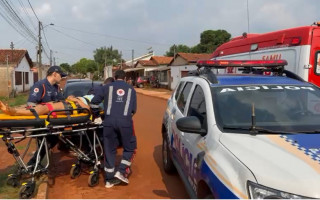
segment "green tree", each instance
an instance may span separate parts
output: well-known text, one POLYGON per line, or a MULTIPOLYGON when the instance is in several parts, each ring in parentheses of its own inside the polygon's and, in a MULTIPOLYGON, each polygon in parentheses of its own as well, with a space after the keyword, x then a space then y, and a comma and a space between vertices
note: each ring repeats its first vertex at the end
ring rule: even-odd
POLYGON ((191 52, 196 53, 211 53, 220 45, 230 40, 231 36, 231 34, 224 30, 207 30, 203 32, 202 32, 200 36, 200 43, 197 45, 191 48, 191 52))
POLYGON ((121 55, 118 50, 112 48, 114 47, 111 46, 107 48, 105 47, 100 47, 100 48, 95 50, 94 53, 94 59, 96 63, 97 63, 99 67, 98 68, 97 73, 95 77, 101 76, 103 74, 104 66, 107 65, 113 65, 121 62, 122 58, 121 59, 121 55))
POLYGON ((72 67, 67 63, 64 63, 60 64, 60 66, 65 72, 69 73, 73 73, 72 67))
POLYGON ((93 60, 85 58, 83 58, 78 61, 78 62, 73 65, 72 66, 73 69, 75 73, 81 74, 81 75, 85 76, 87 72, 95 73, 93 72, 97 71, 97 63, 93 60))
POLYGON ((169 51, 166 52, 165 56, 173 56, 174 54, 174 48, 176 53, 182 52, 187 53, 189 52, 194 53, 213 53, 214 50, 220 45, 224 43, 229 41, 231 37, 231 34, 224 30, 206 30, 201 33, 200 38, 200 43, 192 47, 189 47, 185 45, 181 44, 177 45, 178 46, 172 45, 169 50, 169 51))
POLYGON ((166 52, 165 56, 173 57, 174 55, 174 53, 181 53, 179 52, 185 53, 189 53, 191 49, 186 45, 180 44, 178 45, 172 45, 169 50, 169 51, 166 52))
POLYGON ((94 53, 94 59, 98 64, 99 62, 100 66, 109 65, 115 64, 121 62, 121 56, 118 50, 113 48, 112 46, 111 46, 107 48, 105 47, 100 47, 100 48, 95 50, 94 53))

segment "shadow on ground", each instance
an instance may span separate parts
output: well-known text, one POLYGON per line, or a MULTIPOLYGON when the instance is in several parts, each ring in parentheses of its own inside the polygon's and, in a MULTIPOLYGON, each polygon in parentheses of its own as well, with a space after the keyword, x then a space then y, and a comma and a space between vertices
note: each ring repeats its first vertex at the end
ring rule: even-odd
POLYGON ((179 199, 184 199, 189 198, 184 188, 183 188, 184 192, 182 193, 177 191, 181 191, 181 187, 183 187, 183 182, 181 180, 178 174, 178 173, 171 174, 167 174, 164 170, 163 168, 162 157, 162 145, 159 145, 154 147, 153 158, 154 156, 155 161, 159 168, 161 172, 162 178, 162 180, 166 187, 167 191, 161 190, 154 190, 153 192, 158 195, 162 197, 168 198, 179 199), (179 187, 179 189, 176 188, 179 187))

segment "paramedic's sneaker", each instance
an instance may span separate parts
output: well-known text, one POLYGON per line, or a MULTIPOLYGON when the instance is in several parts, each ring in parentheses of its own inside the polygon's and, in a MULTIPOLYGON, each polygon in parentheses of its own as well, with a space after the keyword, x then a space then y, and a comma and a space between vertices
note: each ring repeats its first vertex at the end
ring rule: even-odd
POLYGON ((121 180, 117 179, 118 178, 113 178, 113 179, 106 181, 106 185, 105 186, 106 188, 110 188, 114 186, 115 185, 117 185, 121 183, 121 180))
POLYGON ((127 178, 122 174, 118 171, 117 171, 114 176, 115 177, 123 182, 127 184, 129 184, 129 182, 128 178, 127 178))

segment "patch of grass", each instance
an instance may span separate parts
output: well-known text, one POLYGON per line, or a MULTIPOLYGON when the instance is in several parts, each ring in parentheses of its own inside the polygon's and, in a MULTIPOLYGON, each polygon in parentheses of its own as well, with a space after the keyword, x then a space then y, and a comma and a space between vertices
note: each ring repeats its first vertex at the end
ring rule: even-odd
POLYGON ((27 103, 28 95, 30 94, 26 93, 20 93, 22 94, 18 94, 15 98, 10 98, 2 96, 0 96, 0 100, 4 102, 9 104, 9 106, 19 106, 27 103))
POLYGON ((12 99, 9 99, 9 105, 12 106, 17 106, 22 105, 27 103, 28 95, 29 94, 23 94, 19 95, 16 97, 12 99))
POLYGON ((15 166, 5 169, 4 171, 0 173, 0 199, 15 199, 19 198, 19 193, 18 195, 19 190, 19 186, 18 188, 14 188, 11 186, 9 186, 6 184, 8 175, 11 173, 15 172, 15 171, 17 168, 16 164, 15 166))

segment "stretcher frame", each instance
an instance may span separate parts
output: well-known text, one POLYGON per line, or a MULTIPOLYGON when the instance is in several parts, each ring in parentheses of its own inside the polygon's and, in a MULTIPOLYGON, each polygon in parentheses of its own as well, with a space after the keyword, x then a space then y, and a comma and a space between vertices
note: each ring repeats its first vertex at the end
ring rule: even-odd
POLYGON ((103 149, 96 130, 102 126, 92 123, 90 110, 83 108, 77 108, 72 110, 68 109, 62 110, 54 110, 49 112, 44 120, 43 116, 39 117, 36 113, 34 119, 21 121, 17 123, 18 120, 10 120, 0 121, 0 137, 5 143, 8 149, 8 152, 13 155, 14 158, 18 164, 18 169, 16 174, 10 174, 8 177, 7 183, 15 187, 19 186, 20 179, 25 175, 26 175, 32 178, 27 182, 22 183, 19 192, 19 198, 32 198, 35 192, 35 177, 48 172, 48 168, 50 163, 48 143, 46 137, 52 135, 58 135, 60 140, 64 143, 70 145, 70 147, 77 155, 78 161, 76 166, 80 166, 80 162, 84 162, 93 165, 93 169, 90 173, 88 181, 89 186, 94 186, 98 184, 99 178, 100 160, 103 156, 103 149), (36 161, 34 166, 27 166, 23 160, 30 146, 32 139, 37 139, 38 142, 37 149, 36 161), (71 117, 73 115, 68 114, 61 120, 52 117, 52 112, 62 112, 71 113, 75 111, 81 113, 85 112, 88 115, 80 115, 79 119, 71 117), (94 159, 91 158, 81 150, 82 144, 82 137, 85 136, 89 143, 90 148, 90 152, 94 154, 94 159), (24 153, 21 155, 17 149, 15 144, 25 139, 29 139, 24 153), (80 136, 80 147, 76 146, 73 142, 66 137, 76 135, 80 136), (40 164, 41 161, 40 154, 43 149, 45 150, 46 164, 43 168, 40 164), (93 146, 86 131, 93 131, 93 146), (97 148, 100 148, 101 152, 98 156, 97 148), (26 126, 32 126, 33 127, 23 127, 26 126), (18 141, 14 143, 17 139, 18 141))

